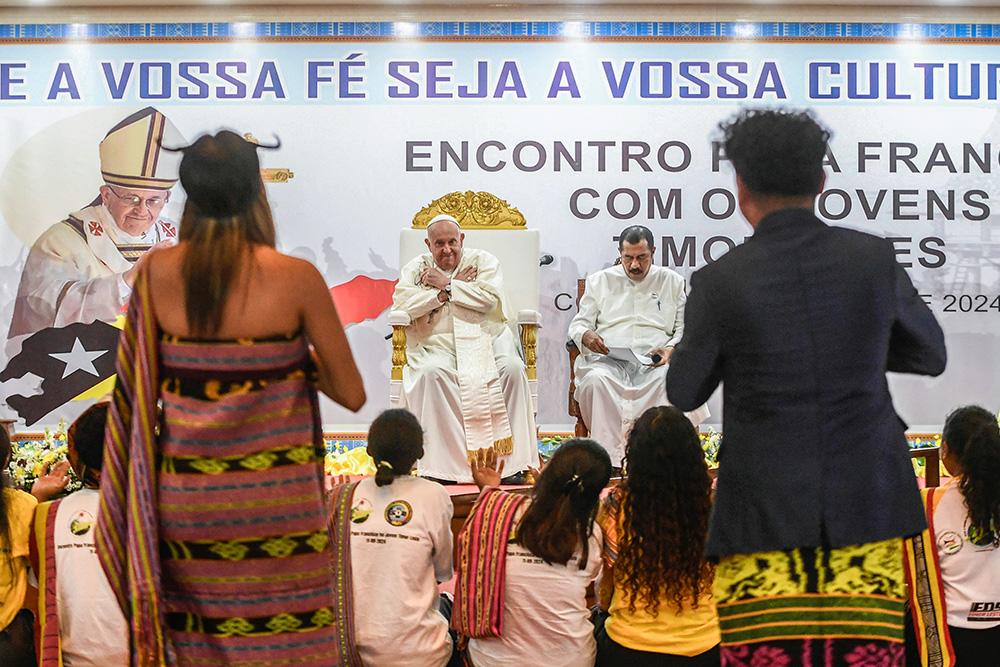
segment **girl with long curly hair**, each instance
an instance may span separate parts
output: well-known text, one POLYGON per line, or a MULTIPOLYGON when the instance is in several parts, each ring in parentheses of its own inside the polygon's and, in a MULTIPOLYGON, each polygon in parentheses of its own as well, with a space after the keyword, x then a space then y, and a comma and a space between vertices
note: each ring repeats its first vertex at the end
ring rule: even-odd
POLYGON ((606 620, 597 627, 598 665, 628 665, 632 667, 686 665, 718 665, 720 633, 716 609, 712 598, 713 566, 704 559, 711 503, 711 482, 697 432, 681 411, 670 406, 649 409, 636 421, 627 442, 625 462, 626 478, 621 486, 604 498, 597 518, 605 537, 604 564, 598 602, 608 614, 606 620))
MULTIPOLYGON (((993 414, 980 406, 963 406, 947 416, 942 435, 941 458, 952 477, 944 486, 925 490, 924 496, 930 528, 922 537, 937 557, 914 573, 938 571, 939 580, 932 583, 944 593, 943 613, 948 630, 935 641, 922 642, 923 637, 943 630, 919 604, 914 607, 921 638, 916 644, 924 664, 948 664, 943 655, 950 645, 957 665, 991 665, 997 662, 997 649, 1000 645, 1000 618, 997 611, 997 602, 1000 598, 1000 428, 993 414)), ((917 579, 914 594, 918 595, 921 581, 917 579)), ((908 545, 908 557, 915 555, 908 545)), ((920 664, 912 653, 913 664, 920 664)))

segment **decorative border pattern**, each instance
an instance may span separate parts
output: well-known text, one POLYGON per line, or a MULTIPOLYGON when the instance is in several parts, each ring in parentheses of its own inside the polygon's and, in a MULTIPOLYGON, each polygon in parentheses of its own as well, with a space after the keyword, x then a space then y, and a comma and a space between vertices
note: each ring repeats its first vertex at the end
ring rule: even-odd
POLYGON ((359 40, 445 38, 490 39, 517 38, 605 38, 724 39, 739 38, 807 40, 893 40, 897 39, 962 40, 1000 39, 1000 24, 884 23, 786 23, 752 22, 281 22, 235 23, 106 23, 84 24, 0 24, 0 40, 48 41, 53 40, 135 40, 186 39, 223 40, 246 38, 283 39, 310 38, 334 38, 359 40))

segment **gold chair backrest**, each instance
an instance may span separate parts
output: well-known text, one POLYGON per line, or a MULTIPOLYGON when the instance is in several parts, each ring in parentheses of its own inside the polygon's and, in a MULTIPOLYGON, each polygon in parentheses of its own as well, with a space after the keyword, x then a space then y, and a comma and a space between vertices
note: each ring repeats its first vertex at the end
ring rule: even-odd
POLYGON ((412 229, 425 229, 430 220, 442 213, 450 215, 458 221, 460 227, 466 229, 526 229, 526 220, 517 208, 509 206, 508 202, 488 192, 475 192, 471 191, 457 191, 449 193, 433 201, 414 216, 412 229))

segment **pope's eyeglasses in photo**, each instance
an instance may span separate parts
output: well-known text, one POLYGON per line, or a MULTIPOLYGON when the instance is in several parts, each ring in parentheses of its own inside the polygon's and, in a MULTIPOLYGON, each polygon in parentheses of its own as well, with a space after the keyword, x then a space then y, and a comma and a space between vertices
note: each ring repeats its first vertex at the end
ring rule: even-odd
POLYGON ((150 208, 161 206, 169 199, 169 193, 165 196, 156 196, 143 199, 136 195, 119 195, 109 184, 108 188, 114 195, 132 207, 138 207, 144 204, 150 208))

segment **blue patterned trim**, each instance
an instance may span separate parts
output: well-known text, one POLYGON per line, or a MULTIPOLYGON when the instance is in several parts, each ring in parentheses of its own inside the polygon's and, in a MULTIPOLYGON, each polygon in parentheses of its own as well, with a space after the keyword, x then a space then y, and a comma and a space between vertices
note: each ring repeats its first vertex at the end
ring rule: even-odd
POLYGON ((107 23, 85 24, 0 24, 0 40, 74 40, 159 39, 302 38, 354 38, 360 40, 371 38, 565 38, 570 37, 625 38, 719 39, 734 38, 842 40, 869 39, 940 39, 971 40, 1000 38, 1000 24, 890 23, 779 23, 757 22, 353 22, 269 22, 265 23, 107 23))

